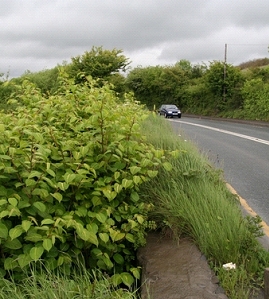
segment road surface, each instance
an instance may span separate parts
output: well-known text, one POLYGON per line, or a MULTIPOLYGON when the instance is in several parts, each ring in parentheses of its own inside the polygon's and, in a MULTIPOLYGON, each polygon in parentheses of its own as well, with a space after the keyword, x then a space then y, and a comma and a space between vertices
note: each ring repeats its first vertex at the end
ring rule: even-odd
POLYGON ((269 225, 269 126, 253 124, 245 124, 226 121, 184 117, 181 119, 169 119, 174 129, 185 139, 190 140, 203 152, 207 155, 209 159, 216 167, 224 170, 224 178, 236 191, 239 195, 245 199, 250 207, 269 225))

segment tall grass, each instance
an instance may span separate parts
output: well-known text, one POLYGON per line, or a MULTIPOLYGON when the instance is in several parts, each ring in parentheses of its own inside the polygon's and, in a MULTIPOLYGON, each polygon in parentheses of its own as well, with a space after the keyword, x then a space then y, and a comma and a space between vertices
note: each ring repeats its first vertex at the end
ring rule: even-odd
POLYGON ((125 289, 118 288, 114 288, 112 283, 103 275, 97 272, 84 271, 82 266, 81 271, 73 273, 72 277, 64 275, 58 275, 45 270, 43 273, 32 272, 32 275, 28 275, 18 283, 18 282, 2 279, 0 283, 0 299, 80 299, 133 299, 137 298, 137 291, 132 292, 125 289))
MULTIPOLYGON (((146 201, 154 202, 155 208, 151 215, 152 219, 156 221, 159 227, 165 230, 168 226, 173 232, 175 237, 179 238, 182 234, 191 237, 205 255, 216 271, 220 270, 224 263, 232 262, 236 264, 240 270, 240 279, 234 279, 234 288, 242 288, 242 276, 246 287, 251 282, 262 283, 261 269, 269 265, 269 254, 262 248, 257 239, 261 232, 258 219, 251 219, 242 215, 239 202, 235 195, 231 194, 227 188, 220 171, 211 166, 207 157, 200 153, 196 147, 178 136, 179 132, 175 132, 167 121, 153 116, 145 125, 148 140, 157 147, 169 150, 179 150, 179 158, 171 158, 170 162, 173 166, 173 170, 169 172, 163 169, 154 180, 144 186, 142 194, 146 201)), ((225 288, 225 278, 223 284, 225 288)))

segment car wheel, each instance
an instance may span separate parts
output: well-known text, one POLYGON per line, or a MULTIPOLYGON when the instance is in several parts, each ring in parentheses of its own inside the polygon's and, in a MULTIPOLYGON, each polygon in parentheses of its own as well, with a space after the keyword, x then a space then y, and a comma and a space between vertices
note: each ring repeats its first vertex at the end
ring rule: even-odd
POLYGON ((181 115, 178 115, 178 118, 181 118, 181 115))
POLYGON ((168 118, 168 116, 165 112, 164 117, 167 118, 168 118))

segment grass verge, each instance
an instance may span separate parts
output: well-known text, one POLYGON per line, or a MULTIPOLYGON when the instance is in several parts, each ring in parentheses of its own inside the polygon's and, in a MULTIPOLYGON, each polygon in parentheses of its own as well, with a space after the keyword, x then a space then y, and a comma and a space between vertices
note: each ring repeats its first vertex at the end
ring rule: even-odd
MULTIPOLYGON (((257 240, 261 233, 259 218, 244 218, 241 213, 239 201, 227 188, 220 171, 211 166, 207 158, 203 155, 191 143, 186 142, 175 133, 169 123, 163 119, 152 116, 145 123, 144 131, 148 139, 156 148, 179 152, 178 158, 171 158, 170 163, 174 166, 172 171, 161 170, 158 176, 141 190, 141 195, 145 200, 154 203, 155 207, 150 216, 158 225, 161 230, 172 229, 175 239, 185 235, 190 236, 207 258, 212 268, 218 276, 222 285, 230 299, 241 299, 248 298, 256 289, 263 286, 263 274, 264 268, 269 266, 269 254, 261 246, 257 240), (230 271, 225 271, 221 265, 228 262, 236 263, 237 269, 230 271)), ((18 282, 2 279, 0 283, 0 299, 33 299, 37 298, 60 299, 95 299, 99 298, 106 299, 134 299, 139 297, 139 290, 134 291, 113 287, 109 279, 102 274, 81 269, 78 273, 73 273, 72 277, 50 273, 45 270, 41 273, 34 272, 18 282)))
POLYGON ((164 229, 168 227, 172 229, 174 237, 179 239, 181 235, 187 235, 191 237, 205 255, 218 276, 229 298, 234 299, 248 298, 250 293, 263 286, 263 271, 269 264, 269 253, 262 248, 257 239, 262 233, 259 218, 243 217, 240 208, 240 204, 236 196, 228 190, 220 171, 211 166, 208 159, 199 152, 190 142, 186 142, 175 133, 169 123, 158 117, 152 116, 145 125, 145 131, 148 139, 155 147, 170 150, 179 150, 178 158, 171 158, 170 163, 174 166, 172 171, 161 170, 158 176, 143 188, 143 196, 146 200, 154 203, 155 208, 151 215, 151 219, 156 221, 159 228, 164 229), (223 270, 222 265, 231 261, 237 265, 236 270, 231 271, 223 270))
POLYGON ((88 271, 82 267, 80 267, 80 271, 73 273, 72 277, 69 275, 58 275, 45 270, 41 274, 33 270, 31 274, 26 276, 18 283, 11 280, 2 279, 0 283, 0 298, 3 299, 51 299, 127 299, 136 299, 138 291, 134 291, 132 292, 123 288, 114 288, 109 279, 99 272, 92 271, 88 271))

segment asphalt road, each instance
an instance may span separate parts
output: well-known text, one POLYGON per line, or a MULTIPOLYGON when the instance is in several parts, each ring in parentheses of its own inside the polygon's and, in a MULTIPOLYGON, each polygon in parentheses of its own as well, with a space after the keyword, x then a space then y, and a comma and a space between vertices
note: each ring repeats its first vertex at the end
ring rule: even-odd
POLYGON ((184 139, 192 141, 202 152, 206 154, 215 167, 223 169, 225 179, 248 204, 268 225, 269 223, 269 126, 265 126, 257 124, 245 124, 226 121, 183 117, 180 119, 170 119, 172 126, 184 139))

